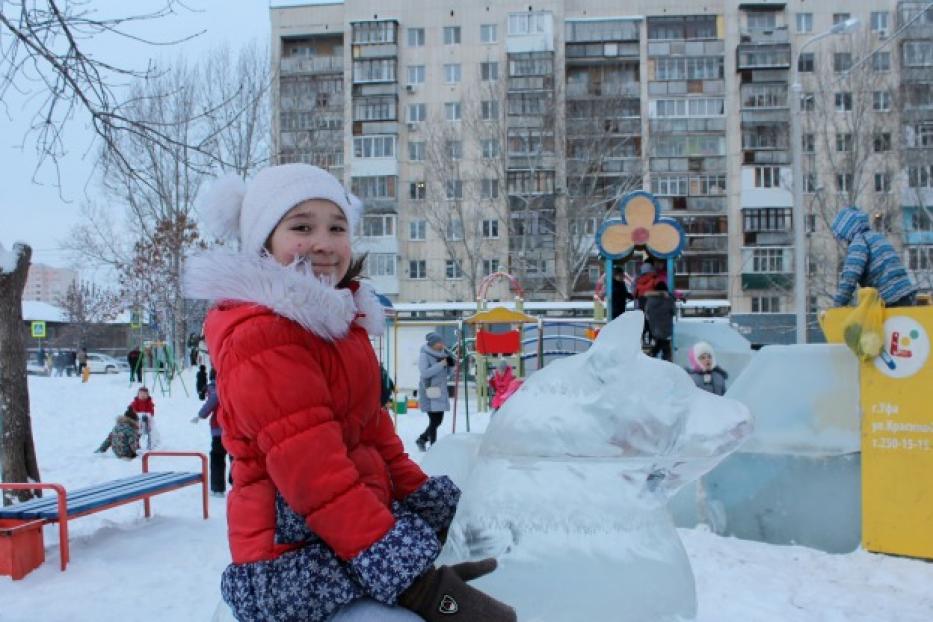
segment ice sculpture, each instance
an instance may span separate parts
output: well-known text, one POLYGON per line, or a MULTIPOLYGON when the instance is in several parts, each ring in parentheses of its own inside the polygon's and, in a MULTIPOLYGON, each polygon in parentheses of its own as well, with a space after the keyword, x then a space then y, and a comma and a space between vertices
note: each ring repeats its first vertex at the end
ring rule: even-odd
POLYGON ((441 562, 450 562, 493 556, 501 563, 496 572, 476 582, 478 586, 516 607, 522 622, 599 620, 666 621, 693 619, 697 611, 691 567, 666 509, 667 499, 684 484, 702 475, 739 446, 752 430, 749 411, 740 403, 700 391, 680 367, 645 356, 639 348, 644 316, 639 312, 625 314, 603 328, 590 351, 555 362, 533 374, 492 420, 484 436, 458 435, 446 437, 429 452, 422 464, 431 473, 449 473, 463 488, 463 496, 441 562))

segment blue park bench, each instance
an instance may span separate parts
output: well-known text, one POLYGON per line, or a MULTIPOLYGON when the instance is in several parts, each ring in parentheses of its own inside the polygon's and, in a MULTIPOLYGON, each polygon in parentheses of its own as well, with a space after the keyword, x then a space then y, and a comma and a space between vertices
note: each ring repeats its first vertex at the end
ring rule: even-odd
POLYGON ((142 473, 69 492, 61 484, 47 483, 0 483, 0 490, 54 490, 55 497, 36 498, 26 502, 0 508, 0 575, 7 574, 18 580, 44 560, 41 539, 42 525, 58 522, 59 528, 61 571, 65 570, 69 561, 68 521, 77 518, 122 505, 143 500, 145 517, 151 517, 150 499, 154 496, 200 483, 202 487, 203 518, 208 519, 207 456, 199 452, 170 452, 152 451, 142 455, 142 473), (184 456, 199 457, 201 461, 201 472, 149 472, 149 459, 153 456, 184 456), (16 539, 19 534, 32 534, 28 536, 24 535, 18 544, 16 539), (29 560, 17 562, 17 554, 21 561, 24 556, 29 560))

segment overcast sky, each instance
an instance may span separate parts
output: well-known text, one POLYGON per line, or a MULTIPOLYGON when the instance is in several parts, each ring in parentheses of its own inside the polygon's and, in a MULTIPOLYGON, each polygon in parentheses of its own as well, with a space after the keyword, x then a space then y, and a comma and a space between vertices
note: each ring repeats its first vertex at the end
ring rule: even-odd
MULTIPOLYGON (((85 118, 77 118, 68 125, 65 140, 69 152, 61 168, 61 189, 55 188, 55 169, 50 163, 38 171, 34 144, 26 134, 37 104, 28 97, 7 97, 0 110, 0 241, 9 248, 16 241, 24 241, 34 248, 34 262, 63 267, 70 265, 71 257, 59 247, 79 219, 81 203, 99 192, 92 170, 97 149, 85 118)), ((184 0, 192 11, 138 26, 133 30, 134 34, 162 41, 177 39, 202 31, 204 35, 174 47, 155 47, 132 43, 123 38, 111 37, 94 40, 91 49, 101 60, 124 67, 144 70, 150 57, 165 63, 183 54, 190 59, 226 41, 233 49, 256 38, 265 44, 269 36, 269 0, 184 0)), ((90 0, 86 3, 104 18, 139 14, 163 3, 158 0, 90 0)))

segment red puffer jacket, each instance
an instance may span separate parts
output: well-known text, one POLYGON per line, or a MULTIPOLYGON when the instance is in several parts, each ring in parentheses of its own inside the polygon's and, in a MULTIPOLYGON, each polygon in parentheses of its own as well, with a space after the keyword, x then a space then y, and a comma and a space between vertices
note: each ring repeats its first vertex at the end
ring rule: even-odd
POLYGON ((225 446, 234 458, 234 486, 228 501, 228 531, 234 564, 271 559, 300 545, 275 543, 275 495, 278 490, 292 509, 305 518, 308 527, 347 561, 385 535, 395 525, 390 502, 406 497, 426 482, 426 476, 407 456, 387 414, 379 405, 380 373, 368 335, 356 324, 343 339, 328 341, 268 309, 251 304, 226 303, 209 312, 204 331, 218 370, 218 393, 222 397, 219 417, 225 446))

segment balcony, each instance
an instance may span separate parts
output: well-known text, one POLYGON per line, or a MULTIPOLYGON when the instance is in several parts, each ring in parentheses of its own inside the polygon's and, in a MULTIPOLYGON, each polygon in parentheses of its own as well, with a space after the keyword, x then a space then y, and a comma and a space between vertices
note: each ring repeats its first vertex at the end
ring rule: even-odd
POLYGON ((310 58, 304 57, 294 57, 282 58, 280 62, 281 75, 311 75, 318 74, 343 73, 344 69, 344 60, 342 56, 319 56, 310 58))
POLYGON ((737 57, 736 67, 738 71, 765 69, 789 69, 791 64, 791 52, 790 45, 751 45, 745 44, 738 47, 736 51, 737 57))
POLYGON ((793 285, 793 275, 785 273, 742 273, 741 278, 741 285, 743 290, 759 290, 790 289, 793 285))
POLYGON ((566 97, 569 99, 580 99, 606 97, 608 98, 627 97, 640 97, 641 89, 641 83, 636 81, 604 82, 589 82, 575 81, 569 82, 566 86, 566 97))
POLYGON ((743 29, 740 34, 740 46, 753 45, 778 45, 782 44, 789 45, 789 38, 787 25, 767 30, 753 30, 743 29))
POLYGON ((585 44, 568 43, 566 47, 566 65, 611 64, 622 62, 630 62, 639 58, 640 52, 639 42, 628 43, 592 42, 585 44))
POLYGON ((685 251, 692 254, 703 253, 714 253, 721 254, 728 251, 728 235, 699 235, 687 234, 687 243, 685 251))
POLYGON ((746 125, 790 124, 790 111, 788 107, 769 107, 767 108, 743 108, 741 111, 741 124, 746 125))
POLYGON ((508 92, 534 91, 546 91, 553 90, 553 75, 547 75, 517 76, 508 78, 508 92))
POLYGON ((728 275, 712 273, 713 274, 700 274, 693 273, 689 274, 675 274, 675 289, 689 291, 692 296, 696 296, 702 294, 709 296, 716 295, 716 297, 723 297, 728 290, 728 275))

